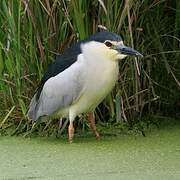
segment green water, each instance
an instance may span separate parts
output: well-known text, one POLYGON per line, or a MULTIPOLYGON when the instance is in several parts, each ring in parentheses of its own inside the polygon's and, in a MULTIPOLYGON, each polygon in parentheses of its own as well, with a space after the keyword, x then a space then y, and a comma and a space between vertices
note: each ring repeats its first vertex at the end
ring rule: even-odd
POLYGON ((128 180, 154 180, 158 179, 163 180, 176 180, 180 179, 180 125, 176 124, 177 125, 162 128, 159 130, 154 130, 146 134, 146 137, 141 136, 125 135, 114 137, 103 137, 100 141, 96 141, 95 138, 91 137, 82 138, 76 137, 75 142, 71 145, 67 143, 66 139, 38 138, 29 139, 20 137, 0 137, 0 179, 10 180, 23 179, 47 179, 51 180, 61 179, 86 180, 90 179, 105 180, 117 179, 128 180))

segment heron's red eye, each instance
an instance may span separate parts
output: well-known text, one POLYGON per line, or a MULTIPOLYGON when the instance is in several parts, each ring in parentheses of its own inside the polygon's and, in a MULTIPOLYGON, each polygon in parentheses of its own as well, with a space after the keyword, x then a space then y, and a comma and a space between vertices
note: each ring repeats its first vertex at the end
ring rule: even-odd
POLYGON ((106 41, 104 42, 107 47, 111 47, 112 45, 113 44, 109 41, 106 41))

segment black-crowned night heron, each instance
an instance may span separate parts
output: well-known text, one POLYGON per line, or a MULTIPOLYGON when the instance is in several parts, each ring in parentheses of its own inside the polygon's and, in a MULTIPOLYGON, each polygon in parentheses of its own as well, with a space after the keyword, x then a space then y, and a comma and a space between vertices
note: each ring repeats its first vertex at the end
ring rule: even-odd
MULTIPOLYGON (((119 72, 118 61, 128 56, 142 56, 139 52, 124 45, 121 37, 115 33, 107 32, 100 32, 91 36, 86 40, 81 41, 66 50, 63 55, 58 55, 55 61, 49 66, 42 79, 38 89, 31 101, 28 113, 29 119, 35 121, 44 116, 48 116, 51 118, 69 117, 69 123, 68 132, 69 136, 69 142, 72 142, 74 131, 73 122, 76 116, 82 113, 86 113, 93 112, 98 105, 110 92, 115 85, 119 72)), ((99 137, 95 124, 95 121, 92 113, 89 115, 90 125, 97 137, 99 137)))

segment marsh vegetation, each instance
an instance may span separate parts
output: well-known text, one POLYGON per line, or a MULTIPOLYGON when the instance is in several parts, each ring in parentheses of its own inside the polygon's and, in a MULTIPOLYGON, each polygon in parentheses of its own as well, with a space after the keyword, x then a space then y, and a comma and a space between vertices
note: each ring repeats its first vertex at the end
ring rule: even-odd
MULTIPOLYGON (((29 0, 1 0, 0 3, 0 122, 1 134, 19 134, 34 131, 44 132, 47 134, 55 134, 58 130, 58 121, 47 122, 43 122, 34 127, 27 120, 26 113, 31 98, 36 89, 45 69, 53 60, 56 54, 62 53, 64 49, 81 39, 87 38, 90 35, 98 31, 108 30, 122 35, 126 44, 137 49, 146 56, 143 60, 128 58, 120 62, 120 71, 119 80, 114 90, 103 102, 96 110, 96 116, 97 120, 101 125, 126 123, 130 128, 139 123, 140 129, 142 124, 152 118, 170 116, 175 118, 179 115, 180 103, 180 81, 180 61, 179 52, 180 42, 179 38, 180 30, 180 1, 176 0, 172 1, 168 0, 163 1, 159 0, 115 0, 93 0, 89 1, 85 0, 59 0, 53 1, 29 0)), ((87 128, 84 115, 80 117, 77 126, 81 129, 87 128)))

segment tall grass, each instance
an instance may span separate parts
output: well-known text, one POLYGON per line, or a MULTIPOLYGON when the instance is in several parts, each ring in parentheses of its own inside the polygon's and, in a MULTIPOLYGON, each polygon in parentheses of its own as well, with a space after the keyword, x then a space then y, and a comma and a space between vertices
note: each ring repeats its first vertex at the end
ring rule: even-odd
MULTIPOLYGON (((106 121, 119 123, 124 121, 132 124, 139 120, 145 115, 171 115, 178 112, 180 95, 179 90, 180 84, 179 80, 180 74, 179 50, 180 14, 179 10, 180 4, 178 0, 174 1, 166 1, 158 0, 154 1, 110 0, 94 0, 90 1, 82 0, 77 1, 73 0, 69 1, 65 0, 46 1, 24 0, 1 0, 0 3, 0 127, 3 131, 7 129, 13 129, 12 134, 29 131, 32 125, 27 121, 26 114, 29 102, 48 64, 53 61, 55 54, 62 53, 64 49, 80 39, 87 38, 90 34, 106 29, 123 35, 126 44, 135 48, 142 52, 146 57, 142 60, 129 58, 120 62, 120 70, 119 81, 114 90, 97 109, 96 114, 97 119, 102 122, 106 121)), ((52 126, 57 126, 57 124, 52 124, 52 126)))

